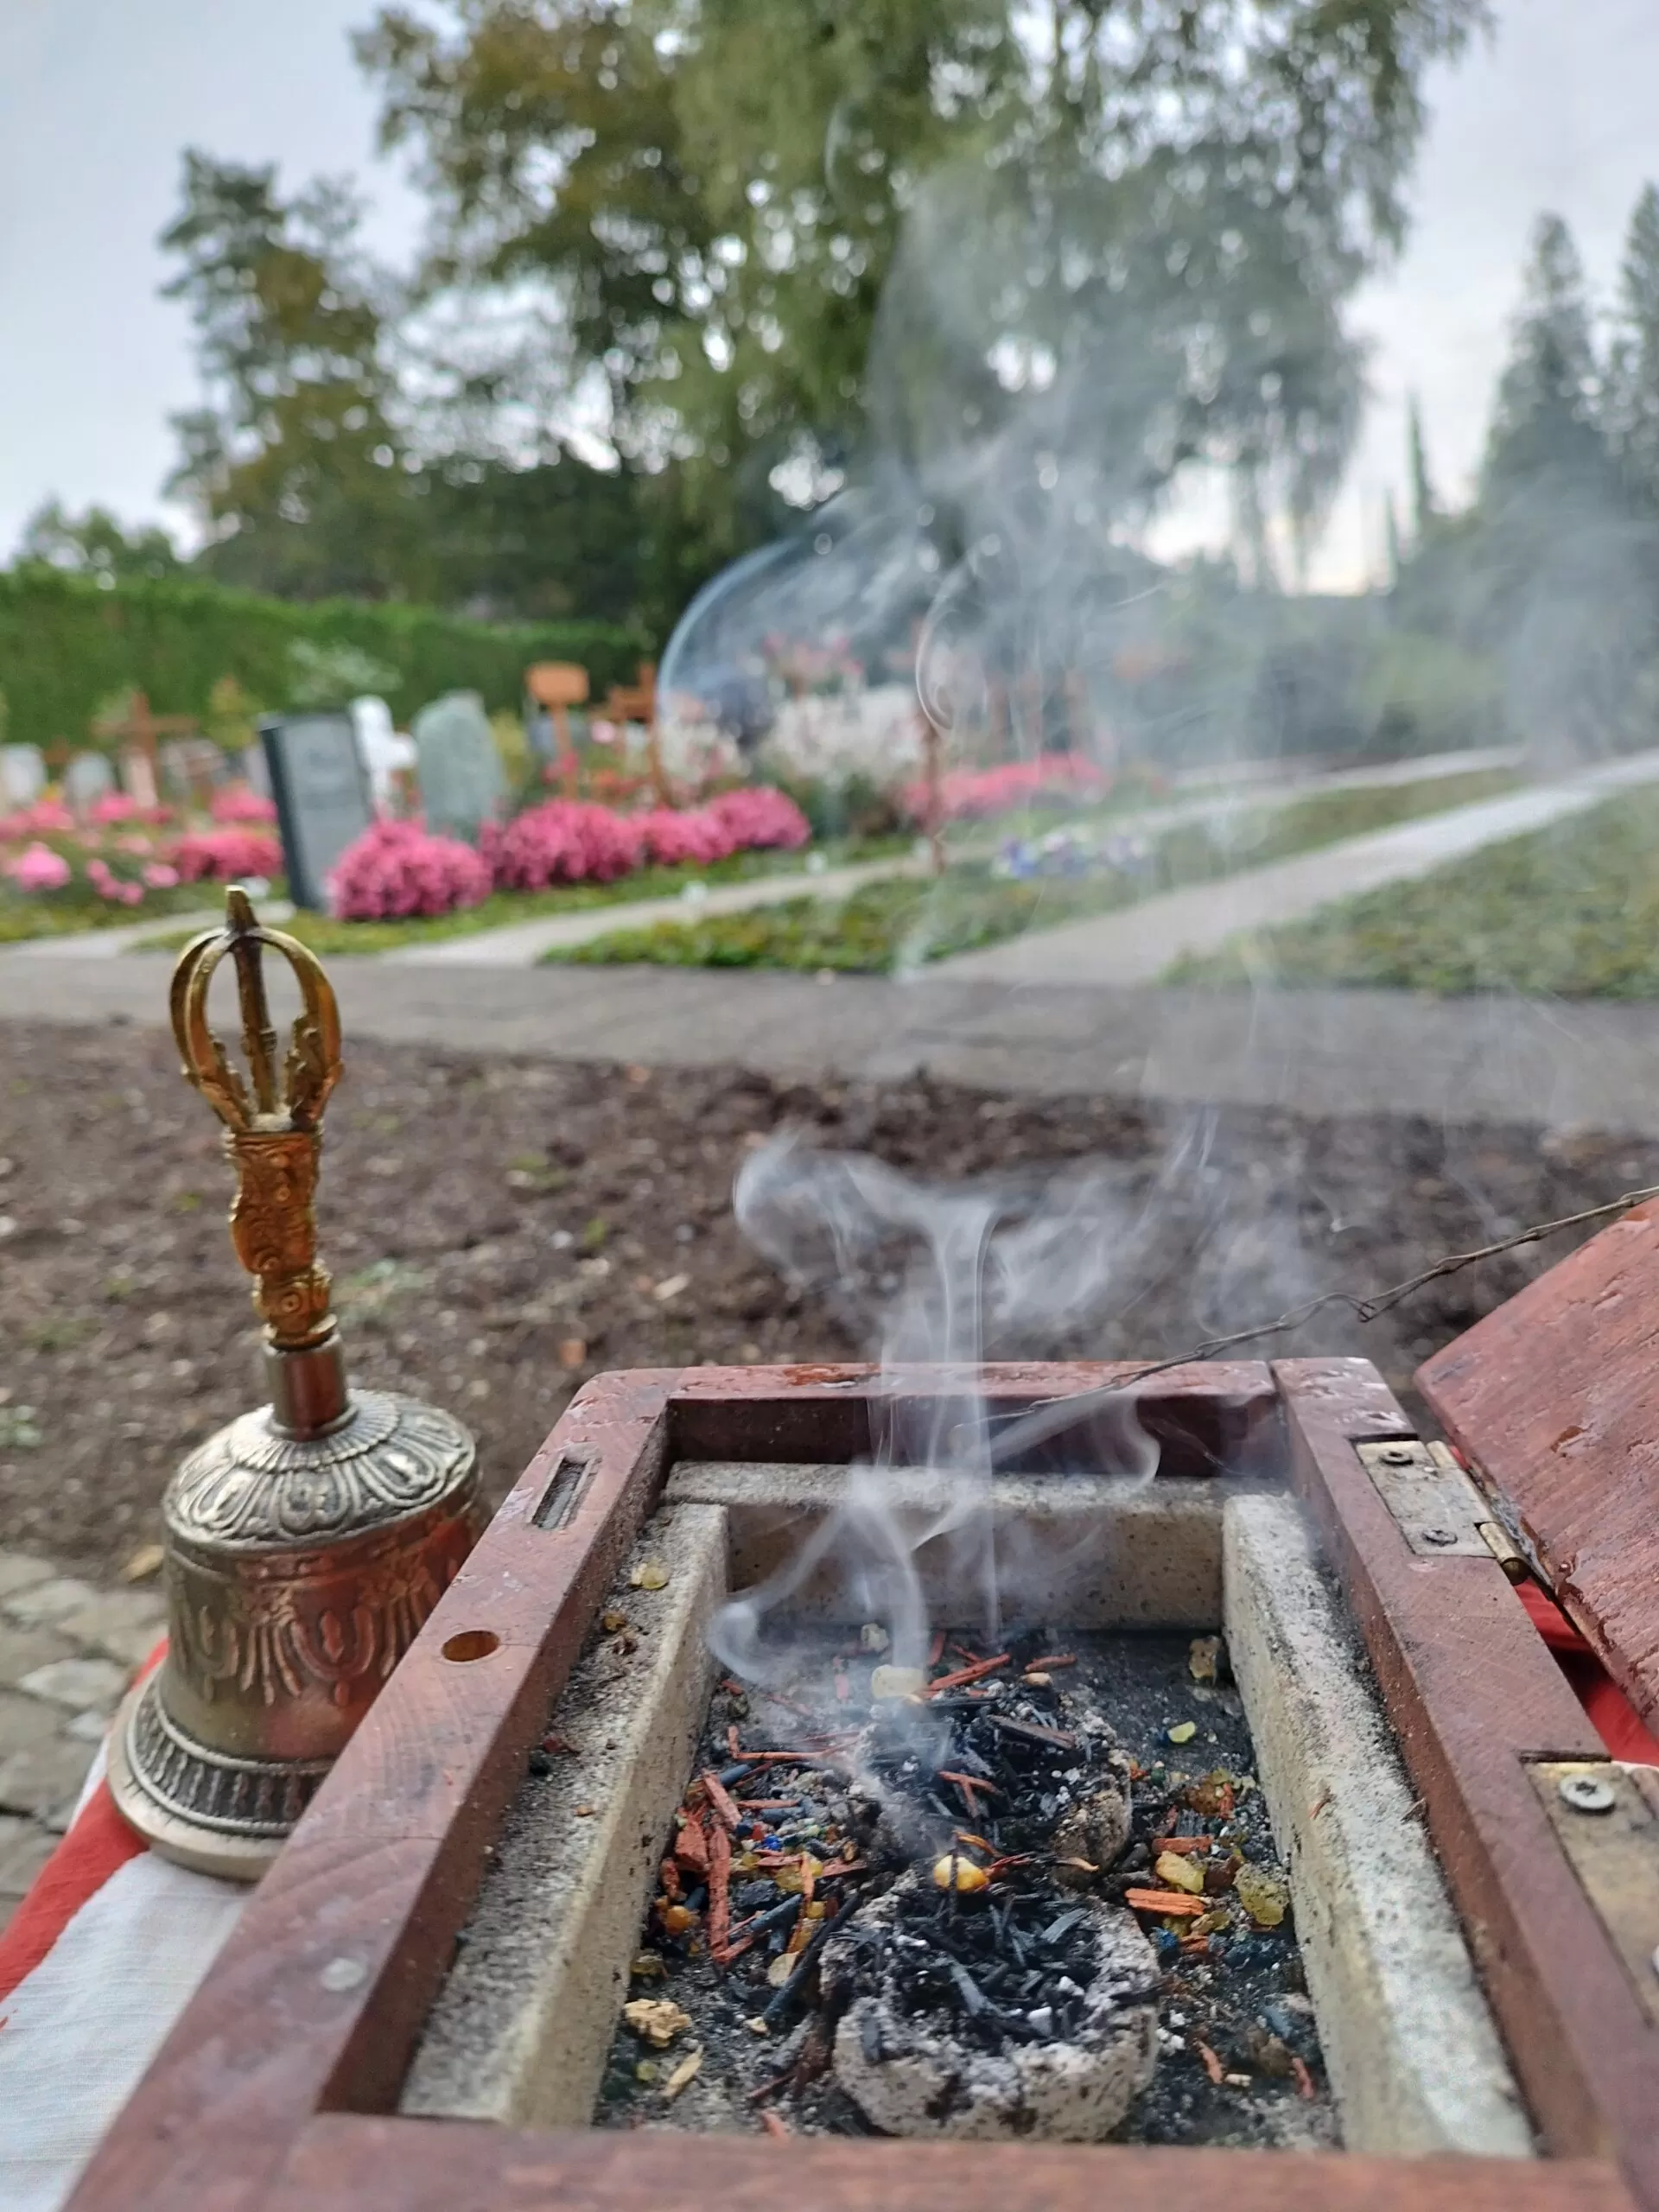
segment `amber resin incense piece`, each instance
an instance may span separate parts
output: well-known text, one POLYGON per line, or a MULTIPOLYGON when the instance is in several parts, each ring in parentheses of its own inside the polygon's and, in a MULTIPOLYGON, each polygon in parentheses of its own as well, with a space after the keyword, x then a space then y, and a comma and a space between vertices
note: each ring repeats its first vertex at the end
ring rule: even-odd
POLYGON ((340 1072, 339 1014, 334 991, 315 957, 296 939, 259 925, 245 891, 230 889, 224 926, 197 937, 181 956, 173 981, 170 1012, 186 1077, 219 1115, 238 1180, 229 1227, 263 1321, 270 1404, 240 1416, 188 1455, 173 1477, 163 1502, 169 1633, 165 1662, 128 1696, 110 1738, 110 1783, 121 1814, 161 1853, 202 1872, 250 1879, 263 1872, 470 1548, 481 1526, 474 1439, 448 1413, 397 1394, 349 1389, 326 1268, 317 1260, 315 1206, 324 1108, 340 1072), (245 1078, 207 1024, 212 976, 228 953, 234 966, 241 1009, 245 1078), (289 963, 302 1000, 284 1057, 269 1012, 261 960, 267 947, 289 963))

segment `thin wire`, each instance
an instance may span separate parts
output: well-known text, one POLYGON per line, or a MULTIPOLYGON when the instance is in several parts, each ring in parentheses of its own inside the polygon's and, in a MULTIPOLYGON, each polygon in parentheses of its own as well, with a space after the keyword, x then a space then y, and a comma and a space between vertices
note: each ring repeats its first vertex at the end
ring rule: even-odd
POLYGON ((1009 1424, 991 1441, 991 1464, 998 1465, 1072 1425, 1081 1415, 1107 1404, 1134 1384, 1243 1345, 1292 1332, 1332 1305, 1346 1306, 1362 1325, 1373 1320, 1423 1287, 1471 1266, 1559 1233, 1618 1214, 1659 1195, 1658 1185, 1627 1192, 1612 1200, 1549 1222, 1535 1224, 1466 1253, 1446 1255, 1400 1283, 1367 1296, 1338 1289, 1318 1294, 1270 1320, 1201 1342, 1180 1354, 1135 1369, 1109 1384, 1039 1402, 1025 1414, 1009 1417, 1009 1424))

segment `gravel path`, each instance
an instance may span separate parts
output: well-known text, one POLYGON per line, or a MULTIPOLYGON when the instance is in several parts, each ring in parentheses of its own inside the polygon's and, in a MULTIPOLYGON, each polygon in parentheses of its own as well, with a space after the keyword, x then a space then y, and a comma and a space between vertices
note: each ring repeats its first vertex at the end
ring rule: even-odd
MULTIPOLYGON (((348 1047, 372 1039, 565 1062, 620 1061, 671 1070, 736 1065, 781 1078, 842 1077, 893 1081, 925 1069, 941 1078, 1028 1097, 1073 1096, 1274 1106, 1322 1115, 1419 1111, 1455 1126, 1506 1121, 1659 1134, 1659 1002, 1532 1001, 1503 995, 1444 1000, 1389 990, 1160 990, 841 977, 827 984, 796 973, 640 968, 451 969, 331 957, 348 1047)), ((0 958, 0 1022, 166 1024, 171 957, 137 954, 125 959, 38 962, 0 958)), ((279 1020, 289 1019, 279 977, 271 996, 279 1020)), ((0 1029, 0 1058, 25 1049, 0 1029)))

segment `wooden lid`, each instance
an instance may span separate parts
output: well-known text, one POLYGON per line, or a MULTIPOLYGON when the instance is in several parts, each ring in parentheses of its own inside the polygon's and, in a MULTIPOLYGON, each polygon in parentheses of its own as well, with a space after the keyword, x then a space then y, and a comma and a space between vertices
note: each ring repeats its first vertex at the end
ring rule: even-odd
POLYGON ((1423 1364, 1415 1377, 1423 1395, 1524 1548, 1529 1549, 1560 1603, 1647 1721, 1659 1719, 1659 1202, 1648 1202, 1616 1222, 1423 1364))

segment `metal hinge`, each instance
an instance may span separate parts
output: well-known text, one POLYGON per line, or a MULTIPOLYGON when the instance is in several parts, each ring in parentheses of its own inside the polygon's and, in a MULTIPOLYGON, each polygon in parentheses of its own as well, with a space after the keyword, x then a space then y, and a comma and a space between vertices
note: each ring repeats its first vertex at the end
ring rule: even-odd
POLYGON ((1523 1580, 1528 1572, 1526 1560, 1493 1516, 1490 1506, 1446 1445, 1402 1439, 1357 1444, 1357 1453, 1414 1554, 1427 1557, 1473 1556, 1494 1558, 1512 1581, 1523 1580))
POLYGON ((1649 2020, 1659 2025, 1659 1770, 1605 1762, 1537 1761, 1528 1769, 1545 1812, 1589 1903, 1626 1970, 1649 2020))

